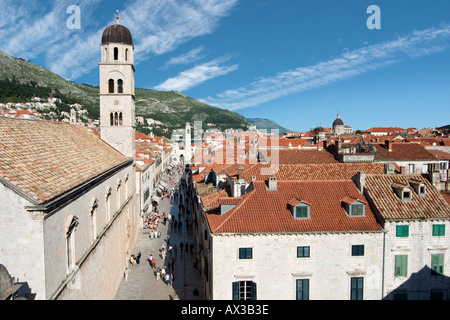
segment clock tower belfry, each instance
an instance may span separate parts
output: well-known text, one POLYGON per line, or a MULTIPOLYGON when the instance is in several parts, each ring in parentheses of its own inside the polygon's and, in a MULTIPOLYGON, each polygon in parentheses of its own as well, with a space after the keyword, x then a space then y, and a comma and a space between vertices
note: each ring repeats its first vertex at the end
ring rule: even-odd
POLYGON ((134 65, 134 49, 133 40, 130 31, 125 27, 120 24, 118 13, 115 24, 110 26, 105 29, 102 36, 101 51, 101 62, 99 63, 100 79, 100 129, 101 139, 106 142, 126 156, 131 158, 135 158, 135 97, 134 74, 135 70, 134 65))

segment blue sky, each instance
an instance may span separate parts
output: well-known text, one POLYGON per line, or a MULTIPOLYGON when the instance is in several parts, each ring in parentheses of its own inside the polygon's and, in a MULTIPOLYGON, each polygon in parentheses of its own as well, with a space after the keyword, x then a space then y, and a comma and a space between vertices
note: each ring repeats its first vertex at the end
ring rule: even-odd
POLYGON ((67 79, 77 82, 98 85, 101 32, 115 21, 115 9, 120 10, 120 22, 131 30, 135 41, 136 87, 160 90, 175 90, 215 106, 232 110, 248 117, 269 118, 292 130, 306 131, 320 125, 330 127, 339 111, 344 122, 356 129, 365 129, 376 126, 392 126, 425 128, 450 124, 450 0, 340 0, 134 0, 116 1, 94 0, 24 1, 0 0, 0 49, 16 57, 21 57, 43 66, 67 79), (370 4, 380 7, 381 29, 368 29, 366 22, 373 13, 366 13, 370 4), (73 5, 80 7, 80 29, 68 29, 67 22, 74 12, 66 9, 73 5))

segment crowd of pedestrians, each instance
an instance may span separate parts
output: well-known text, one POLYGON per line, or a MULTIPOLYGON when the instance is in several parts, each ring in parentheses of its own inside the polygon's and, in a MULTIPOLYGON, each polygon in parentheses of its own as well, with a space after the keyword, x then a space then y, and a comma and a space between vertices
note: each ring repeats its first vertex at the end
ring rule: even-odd
MULTIPOLYGON (((172 287, 175 292, 172 298, 178 299, 177 293, 182 288, 183 292, 186 283, 185 274, 186 263, 195 259, 194 266, 196 267, 197 261, 195 254, 196 247, 194 242, 187 240, 190 238, 187 234, 191 231, 192 223, 189 210, 187 208, 185 189, 182 183, 179 183, 182 171, 181 165, 176 171, 169 176, 170 185, 167 190, 167 196, 162 199, 154 210, 156 219, 150 222, 157 222, 152 225, 148 224, 148 228, 144 227, 145 233, 153 244, 141 251, 146 255, 146 260, 149 266, 148 275, 152 277, 156 283, 163 282, 168 288, 170 292, 172 287), (176 288, 174 285, 176 280, 181 281, 176 288), (175 263, 179 264, 176 270, 175 263)), ((141 257, 141 252, 136 255, 132 255, 130 261, 132 266, 140 263, 141 257)), ((198 298, 198 289, 192 293, 194 298, 198 298)), ((153 285, 152 288, 158 288, 158 286, 153 285)))

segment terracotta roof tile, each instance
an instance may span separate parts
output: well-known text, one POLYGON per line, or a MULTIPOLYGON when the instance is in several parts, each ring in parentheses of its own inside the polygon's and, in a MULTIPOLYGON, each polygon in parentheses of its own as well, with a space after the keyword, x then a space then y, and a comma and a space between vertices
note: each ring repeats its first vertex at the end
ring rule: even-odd
POLYGON ((392 151, 389 151, 385 145, 386 144, 373 144, 376 148, 375 161, 390 161, 413 160, 436 160, 434 156, 427 151, 424 147, 418 144, 414 143, 392 143, 392 151))
POLYGON ((51 122, 31 120, 0 118, 0 177, 24 192, 40 203, 44 203, 131 159, 124 156, 83 127, 66 124, 56 124, 51 122))
POLYGON ((273 163, 276 162, 276 157, 278 157, 278 164, 319 164, 340 163, 330 152, 324 150, 320 151, 316 150, 290 149, 281 149, 275 150, 270 148, 265 150, 259 150, 264 157, 264 158, 273 163), (271 159, 272 156, 275 159, 271 159))
POLYGON ((369 198, 370 198, 380 215, 385 219, 410 219, 433 218, 450 218, 450 208, 442 196, 431 184, 428 180, 419 175, 367 175, 366 180, 365 189, 369 198), (393 188, 394 185, 400 188, 407 186, 411 191, 411 201, 405 201, 400 199, 393 188), (426 188, 426 195, 419 196, 410 185, 410 179, 421 180, 426 188))
POLYGON ((277 181, 277 191, 268 191, 264 181, 254 181, 254 190, 247 194, 237 206, 220 216, 217 208, 206 212, 206 216, 212 232, 219 233, 231 233, 312 232, 372 231, 381 231, 382 229, 370 207, 366 205, 366 215, 362 217, 349 217, 341 203, 342 199, 349 196, 365 202, 365 197, 359 193, 352 180, 341 180, 339 181, 277 181), (288 204, 294 197, 310 204, 310 219, 294 219, 288 204))

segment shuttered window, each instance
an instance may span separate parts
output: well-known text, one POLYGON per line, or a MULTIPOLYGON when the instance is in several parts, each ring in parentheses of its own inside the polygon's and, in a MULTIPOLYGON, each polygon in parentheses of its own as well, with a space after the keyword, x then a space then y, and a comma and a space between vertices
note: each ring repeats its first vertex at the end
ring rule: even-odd
POLYGON ((364 245, 352 245, 352 256, 364 256, 364 245))
POLYGON ((441 224, 443 225, 433 225, 433 236, 445 236, 445 225, 441 224))
POLYGON ((239 281, 237 282, 233 282, 232 285, 232 294, 233 300, 257 300, 256 283, 252 281, 239 281))
POLYGON ((239 259, 252 259, 252 248, 239 248, 239 259))
POLYGON ((353 300, 363 300, 363 288, 364 278, 362 277, 352 277, 351 280, 351 294, 350 299, 353 300))
POLYGON ((409 226, 405 225, 399 225, 397 226, 396 227, 396 237, 408 237, 409 235, 409 226))
POLYGON ((432 254, 431 257, 431 274, 434 275, 443 275, 444 271, 444 254, 432 254))
POLYGON ((394 276, 399 276, 406 277, 407 275, 407 268, 408 256, 406 255, 396 255, 395 258, 395 265, 394 276))
POLYGON ((308 246, 300 246, 302 247, 297 247, 297 258, 306 258, 310 257, 310 247, 308 246))
POLYGON ((309 300, 309 279, 297 279, 296 282, 296 300, 309 300))

